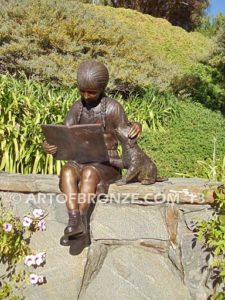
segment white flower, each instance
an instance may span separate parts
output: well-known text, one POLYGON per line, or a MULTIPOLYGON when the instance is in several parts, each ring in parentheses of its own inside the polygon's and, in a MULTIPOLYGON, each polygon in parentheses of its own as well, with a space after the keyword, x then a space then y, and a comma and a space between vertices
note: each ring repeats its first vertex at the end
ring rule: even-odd
POLYGON ((34 209, 33 212, 34 217, 39 218, 43 216, 44 214, 43 210, 41 209, 34 209))
POLYGON ((30 226, 32 223, 32 219, 28 217, 24 217, 23 220, 23 226, 27 227, 31 227, 30 226))
POLYGON ((4 223, 3 226, 4 231, 6 232, 10 232, 12 229, 12 224, 8 223, 4 223))
POLYGON ((30 256, 26 256, 24 261, 25 265, 30 266, 35 265, 35 258, 37 258, 33 255, 28 255, 30 256))
POLYGON ((37 284, 39 280, 39 276, 35 274, 31 274, 30 277, 30 283, 35 285, 36 284, 37 284))
POLYGON ((46 229, 46 223, 44 219, 43 219, 39 221, 37 227, 38 225, 38 227, 41 231, 45 231, 46 229))

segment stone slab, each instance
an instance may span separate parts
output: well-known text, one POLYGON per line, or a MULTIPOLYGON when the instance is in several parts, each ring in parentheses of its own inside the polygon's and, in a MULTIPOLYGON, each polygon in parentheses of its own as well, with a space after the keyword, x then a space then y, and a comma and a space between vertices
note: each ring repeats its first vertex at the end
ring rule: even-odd
POLYGON ((154 207, 147 206, 131 205, 115 204, 113 203, 109 204, 105 204, 98 202, 96 206, 93 214, 91 220, 91 234, 92 240, 121 239, 129 240, 142 239, 147 239, 168 240, 168 235, 164 219, 163 214, 159 206, 152 206, 154 207))
POLYGON ((59 186, 58 188, 59 179, 57 175, 48 175, 34 174, 24 175, 17 173, 18 174, 2 172, 0 174, 0 191, 22 192, 26 192, 35 193, 39 192, 52 193, 60 193, 59 186))
POLYGON ((151 201, 157 203, 192 203, 199 204, 214 203, 213 192, 221 183, 217 182, 213 182, 206 179, 192 178, 169 178, 169 180, 164 182, 158 182, 152 185, 142 185, 139 183, 132 183, 122 186, 118 186, 115 184, 110 185, 109 190, 109 194, 115 199, 116 194, 118 199, 119 199, 129 196, 130 200, 142 199, 144 204, 146 204, 151 201))
POLYGON ((205 300, 212 293, 212 286, 210 282, 209 281, 209 272, 207 268, 207 253, 203 251, 203 247, 202 249, 203 243, 198 241, 193 233, 183 234, 181 241, 181 262, 183 267, 184 275, 184 280, 185 284, 189 289, 192 295, 193 299, 197 299, 200 294, 205 296, 205 300), (207 288, 207 285, 211 286, 211 287, 207 288))
POLYGON ((188 212, 184 213, 184 218, 186 225, 190 230, 194 230, 196 226, 197 223, 204 220, 205 221, 209 220, 213 215, 215 213, 215 209, 206 207, 205 208, 197 211, 188 212))
MULTIPOLYGON (((98 265, 99 269, 95 270, 95 274, 90 270, 92 272, 92 276, 88 278, 86 276, 86 283, 84 280, 79 300, 109 300, 113 299, 126 300, 179 300, 191 300, 191 298, 188 290, 183 284, 172 265, 166 257, 138 247, 128 246, 121 246, 119 247, 110 247, 105 256, 103 261, 98 265)), ((92 254, 91 260, 94 256, 96 260, 100 259, 92 254)))

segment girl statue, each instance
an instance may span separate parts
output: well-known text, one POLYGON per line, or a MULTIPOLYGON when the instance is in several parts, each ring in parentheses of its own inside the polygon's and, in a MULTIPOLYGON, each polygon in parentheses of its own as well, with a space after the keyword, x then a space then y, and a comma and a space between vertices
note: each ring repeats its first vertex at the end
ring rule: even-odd
MULTIPOLYGON (((73 104, 65 119, 64 124, 69 126, 77 124, 91 124, 102 123, 104 130, 104 138, 110 161, 119 158, 117 150, 118 142, 113 130, 129 126, 127 117, 121 105, 115 100, 106 96, 104 92, 109 80, 109 74, 105 65, 95 60, 84 61, 79 67, 77 74, 77 83, 81 98, 73 104)), ((69 218, 68 223, 64 231, 64 235, 60 241, 61 245, 69 245, 69 237, 77 237, 88 235, 87 214, 90 204, 90 199, 89 195, 97 195, 100 193, 107 193, 109 184, 121 178, 121 171, 112 165, 99 163, 79 164, 74 161, 69 161, 63 166, 61 170, 59 187, 66 197, 66 204, 69 218), (78 199, 82 193, 82 202, 78 199)), ((129 133, 129 138, 135 138, 141 134, 141 125, 138 123, 133 123, 129 133)), ((43 147, 45 151, 50 154, 55 154, 57 151, 57 147, 44 142, 43 147)))

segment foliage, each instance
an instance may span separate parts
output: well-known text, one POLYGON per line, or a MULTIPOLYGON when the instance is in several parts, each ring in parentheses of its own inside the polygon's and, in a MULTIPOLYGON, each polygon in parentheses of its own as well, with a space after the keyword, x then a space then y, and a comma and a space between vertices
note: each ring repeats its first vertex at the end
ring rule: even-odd
POLYGON ((146 132, 158 130, 160 131, 164 131, 164 126, 170 121, 179 116, 178 101, 176 97, 172 93, 166 92, 160 92, 155 88, 151 86, 145 88, 144 94, 137 96, 133 96, 126 100, 120 100, 130 120, 134 120, 141 123, 143 128, 146 132))
POLYGON ((204 16, 202 19, 201 24, 197 29, 197 31, 208 37, 215 37, 215 35, 219 33, 222 27, 223 28, 225 25, 225 15, 222 13, 217 14, 219 15, 213 16, 204 16))
POLYGON ((201 16, 204 14, 204 10, 208 7, 210 1, 206 0, 188 0, 184 1, 180 0, 176 1, 172 0, 165 1, 159 0, 152 0, 148 1, 144 0, 119 0, 103 1, 99 0, 95 1, 91 0, 89 2, 96 4, 100 4, 111 5, 115 7, 123 7, 137 10, 143 13, 151 15, 155 17, 165 18, 174 25, 182 27, 187 30, 192 30, 199 25, 201 20, 201 16))
MULTIPOLYGON (((199 166, 197 161, 202 161, 207 162, 213 151, 213 141, 215 137, 217 140, 217 155, 216 160, 221 161, 224 156, 225 143, 224 134, 225 123, 224 118, 219 112, 213 112, 209 109, 205 108, 202 104, 187 100, 177 102, 177 109, 179 115, 164 125, 165 132, 154 131, 156 132, 149 131, 151 132, 144 131, 141 137, 140 142, 141 147, 154 159, 159 169, 160 175, 173 176, 181 176, 181 174, 190 174, 195 177, 205 177, 207 171, 197 167, 199 166)), ((220 169, 219 167, 217 173, 220 169)))
MULTIPOLYGON (((53 87, 49 85, 41 84, 34 80, 29 80, 24 77, 18 80, 11 76, 3 75, 0 78, 0 159, 1 157, 0 169, 9 172, 26 173, 34 173, 51 174, 55 173, 59 174, 63 161, 54 161, 52 156, 43 153, 42 148, 43 137, 40 124, 62 124, 65 116, 75 100, 79 98, 77 89, 68 89, 53 87)), ((131 98, 131 101, 124 101, 120 98, 130 120, 141 122, 145 128, 150 128, 154 129, 163 128, 164 124, 169 120, 177 113, 176 106, 176 99, 173 95, 166 93, 158 92, 156 88, 148 87, 143 95, 143 99, 136 97, 131 98)))
POLYGON ((36 1, 32 0, 0 0, 1 4, 0 19, 2 25, 0 32, 0 71, 15 73, 23 70, 27 76, 34 76, 39 79, 71 86, 75 84, 75 74, 78 64, 84 60, 92 58, 105 62, 110 72, 110 87, 116 90, 135 90, 153 83, 161 88, 169 85, 174 76, 181 76, 200 60, 206 57, 211 53, 213 46, 212 42, 199 33, 188 33, 180 28, 172 26, 166 20, 160 19, 131 10, 86 4, 68 0, 63 1, 43 0, 36 1))
POLYGON ((225 111, 225 50, 225 26, 218 32, 217 41, 217 51, 211 57, 208 61, 202 63, 194 66, 192 69, 192 74, 187 76, 181 80, 179 79, 174 81, 174 91, 180 96, 184 94, 186 96, 187 94, 192 97, 193 100, 203 103, 205 106, 214 110, 220 110, 224 115, 225 111))
POLYGON ((216 213, 210 220, 206 221, 202 221, 197 224, 197 232, 199 240, 204 240, 204 250, 209 253, 208 268, 212 269, 211 270, 211 278, 213 281, 213 293, 212 297, 216 300, 223 300, 225 297, 225 188, 220 188, 215 192, 215 197, 216 213))
POLYGON ((42 147, 43 137, 41 133, 41 124, 46 124, 63 123, 63 119, 69 108, 77 97, 77 90, 73 89, 67 90, 59 88, 52 88, 48 85, 43 85, 35 81, 28 80, 24 77, 19 81, 10 76, 2 75, 0 78, 0 109, 1 113, 0 118, 0 154, 1 162, 0 169, 10 172, 25 173, 59 173, 61 165, 61 161, 57 161, 54 165, 52 155, 43 155, 42 147))
POLYGON ((201 177, 210 179, 215 181, 224 182, 225 182, 225 156, 217 159, 209 158, 204 161, 201 160, 197 161, 197 164, 195 173, 192 175, 190 176, 198 176, 195 174, 201 174, 201 177))

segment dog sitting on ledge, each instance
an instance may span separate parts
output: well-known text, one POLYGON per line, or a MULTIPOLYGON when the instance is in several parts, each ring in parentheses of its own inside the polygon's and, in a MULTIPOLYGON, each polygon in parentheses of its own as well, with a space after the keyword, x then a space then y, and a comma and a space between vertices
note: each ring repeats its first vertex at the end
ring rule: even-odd
POLYGON ((114 166, 122 169, 123 168, 128 169, 125 175, 119 180, 115 182, 118 185, 124 185, 131 182, 139 182, 144 185, 148 185, 153 184, 156 182, 160 182, 168 180, 168 178, 162 177, 157 177, 157 169, 156 165, 142 150, 137 143, 137 139, 131 139, 127 136, 130 130, 130 126, 116 130, 115 129, 115 133, 122 146, 122 159, 114 158, 110 158, 110 164, 114 166))

